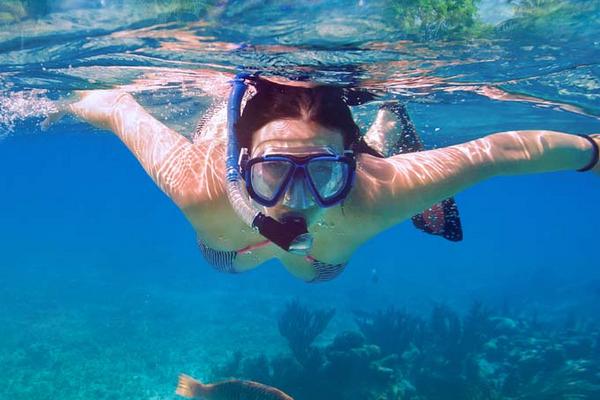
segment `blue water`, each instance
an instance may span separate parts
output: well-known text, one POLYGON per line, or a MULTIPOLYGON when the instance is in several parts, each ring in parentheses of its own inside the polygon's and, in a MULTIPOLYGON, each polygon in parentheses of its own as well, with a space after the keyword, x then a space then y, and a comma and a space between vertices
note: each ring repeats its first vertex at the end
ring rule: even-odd
MULTIPOLYGON (((458 244, 424 234, 406 222, 378 236, 357 250, 346 271, 331 283, 309 285, 293 278, 274 260, 248 273, 233 276, 217 273, 201 258, 191 226, 116 137, 68 117, 42 133, 39 125, 56 100, 75 90, 131 85, 138 79, 147 79, 133 91, 155 116, 187 135, 210 100, 194 83, 196 68, 231 73, 240 63, 276 75, 309 70, 311 78, 325 83, 356 84, 375 89, 387 87, 386 96, 403 99, 428 149, 458 143, 503 130, 545 129, 576 133, 600 132, 600 33, 598 1, 582 2, 591 12, 577 13, 580 2, 561 2, 572 7, 552 18, 555 29, 548 29, 543 17, 530 24, 516 18, 510 5, 487 1, 479 2, 480 14, 498 29, 486 37, 450 38, 442 31, 405 32, 385 11, 389 1, 315 1, 300 7, 291 2, 219 2, 205 10, 201 4, 174 10, 157 1, 145 6, 126 0, 111 2, 50 1, 31 12, 0 26, 0 322, 0 399, 172 399, 178 373, 184 372, 206 381, 223 378, 213 371, 239 349, 247 356, 289 354, 276 322, 290 299, 299 299, 311 309, 335 307, 337 313, 315 344, 324 347, 344 330, 356 330, 355 311, 374 312, 392 306, 427 319, 436 304, 443 304, 463 315, 476 300, 495 310, 510 307, 512 319, 559 327, 572 317, 582 326, 573 340, 593 342, 599 351, 600 273, 597 248, 600 184, 598 175, 566 172, 528 176, 494 178, 456 195, 466 239, 458 244), (536 99, 530 102, 493 100, 467 90, 447 91, 457 85, 489 85, 536 99), (442 78, 436 84, 419 88, 407 86, 402 74, 442 78), (255 45, 255 49, 234 50, 240 43, 255 45)), ((600 354, 567 358, 564 365, 585 361, 589 376, 574 379, 577 397, 555 396, 532 383, 503 398, 598 398, 600 378, 600 354)), ((391 388, 411 399, 441 398, 420 391, 419 382, 399 372, 380 392, 391 388), (417 387, 417 393, 399 390, 408 381, 417 387)), ((355 111, 363 127, 372 117, 368 108, 355 111)), ((285 390, 309 397, 291 383, 285 390)), ((449 390, 441 399, 465 398, 449 390)), ((339 400, 359 398, 339 390, 339 400)), ((534 383, 534 374, 521 379, 534 383)), ((545 370, 542 380, 555 375, 545 370)), ((401 362, 392 367, 404 371, 401 362)))

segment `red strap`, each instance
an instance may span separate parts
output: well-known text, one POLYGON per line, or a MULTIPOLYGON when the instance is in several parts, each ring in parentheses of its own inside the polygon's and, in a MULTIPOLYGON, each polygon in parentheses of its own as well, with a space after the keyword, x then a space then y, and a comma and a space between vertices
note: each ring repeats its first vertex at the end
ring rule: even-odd
POLYGON ((265 240, 258 243, 250 245, 236 251, 238 255, 239 254, 246 254, 256 249, 261 248, 271 243, 270 240, 265 240))

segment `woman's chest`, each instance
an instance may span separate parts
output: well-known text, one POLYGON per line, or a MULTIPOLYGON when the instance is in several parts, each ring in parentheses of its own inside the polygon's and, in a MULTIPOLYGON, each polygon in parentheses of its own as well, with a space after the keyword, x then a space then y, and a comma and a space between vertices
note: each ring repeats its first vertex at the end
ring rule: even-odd
POLYGON ((319 271, 329 274, 335 273, 337 269, 341 269, 349 259, 356 246, 354 244, 352 230, 344 226, 345 222, 333 213, 327 213, 318 219, 310 226, 309 230, 313 238, 313 245, 309 254, 305 256, 292 254, 269 242, 263 237, 245 224, 234 214, 227 212, 221 212, 199 218, 198 222, 191 220, 197 231, 200 249, 209 263, 222 270, 246 271, 273 259, 278 259, 289 272, 298 277, 305 280, 312 280, 319 271))

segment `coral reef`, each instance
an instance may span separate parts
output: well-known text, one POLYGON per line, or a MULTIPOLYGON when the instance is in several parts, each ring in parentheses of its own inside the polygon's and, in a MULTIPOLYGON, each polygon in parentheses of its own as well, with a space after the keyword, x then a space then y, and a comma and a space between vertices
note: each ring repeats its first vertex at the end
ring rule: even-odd
POLYGON ((397 361, 397 356, 384 354, 378 345, 367 342, 365 336, 358 332, 343 332, 337 335, 329 345, 323 347, 313 346, 314 339, 324 331, 335 312, 334 310, 311 310, 296 300, 287 304, 279 320, 279 332, 287 341, 291 354, 284 354, 269 360, 263 355, 253 356, 239 360, 239 353, 235 353, 231 361, 213 371, 215 378, 234 376, 255 380, 281 388, 296 399, 376 399, 393 388, 394 371, 392 367, 397 361), (237 370, 233 371, 231 366, 237 366, 237 370))
POLYGON ((536 315, 522 317, 496 312, 476 301, 463 316, 444 304, 436 304, 427 318, 392 308, 374 312, 356 312, 355 321, 359 331, 341 331, 327 346, 314 346, 313 341, 325 328, 333 315, 333 311, 313 311, 297 302, 288 304, 279 321, 280 332, 287 340, 291 352, 269 359, 263 355, 242 358, 239 353, 234 355, 234 363, 229 363, 238 367, 228 375, 258 380, 283 389, 297 399, 383 400, 478 399, 509 399, 600 398, 600 335, 596 324, 578 322, 572 315, 560 326, 543 324, 536 315))

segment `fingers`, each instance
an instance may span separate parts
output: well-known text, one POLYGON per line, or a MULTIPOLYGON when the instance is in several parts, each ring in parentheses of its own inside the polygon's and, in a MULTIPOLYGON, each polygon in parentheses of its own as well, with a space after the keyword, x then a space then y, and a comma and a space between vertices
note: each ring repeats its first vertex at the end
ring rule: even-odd
POLYGON ((42 131, 47 131, 50 126, 51 125, 59 120, 65 115, 65 111, 58 111, 54 113, 52 113, 49 115, 41 122, 40 126, 42 131))
MULTIPOLYGON (((598 175, 600 175, 600 162, 596 162, 596 165, 590 170, 594 173, 598 175)), ((596 142, 600 148, 600 134, 590 134, 589 137, 596 141, 596 142)))
POLYGON ((194 397, 193 383, 194 385, 195 381, 189 376, 184 374, 180 374, 176 391, 176 395, 177 394, 181 396, 190 398, 194 397))
POLYGON ((86 91, 74 91, 65 98, 62 99, 55 102, 56 111, 52 112, 40 123, 40 127, 42 131, 47 131, 51 125, 62 119, 65 115, 73 112, 73 104, 81 99, 86 95, 86 91))

